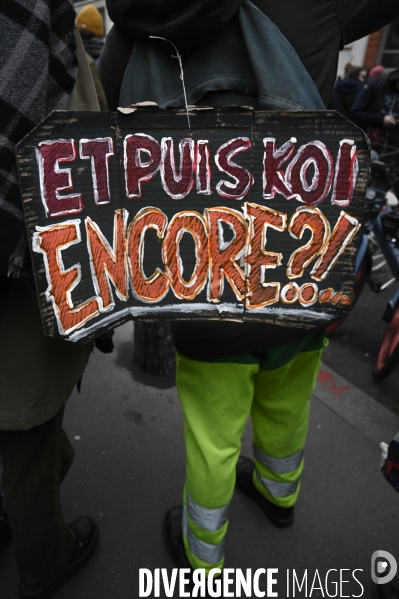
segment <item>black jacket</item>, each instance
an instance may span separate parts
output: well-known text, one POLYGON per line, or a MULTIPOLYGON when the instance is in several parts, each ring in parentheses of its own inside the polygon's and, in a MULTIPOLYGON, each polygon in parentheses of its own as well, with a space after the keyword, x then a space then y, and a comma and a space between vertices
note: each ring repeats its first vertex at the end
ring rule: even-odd
POLYGON ((399 93, 395 93, 395 89, 388 78, 381 89, 381 79, 384 75, 381 76, 371 81, 364 89, 357 99, 352 108, 351 115, 352 120, 364 129, 368 127, 379 127, 383 125, 384 116, 390 113, 397 118, 399 118, 399 93))
MULTIPOLYGON (((338 62, 338 53, 345 45, 383 27, 399 16, 399 2, 392 0, 253 0, 254 4, 276 24, 295 49, 319 90, 326 107, 335 81, 338 62)), ((107 8, 114 25, 109 34, 100 61, 100 74, 110 108, 115 109, 118 104, 119 92, 124 72, 136 37, 147 39, 149 35, 157 35, 172 40, 179 48, 201 43, 219 31, 237 12, 243 0, 107 0, 107 8)))
POLYGON ((348 119, 350 119, 350 113, 353 105, 359 95, 363 89, 363 85, 360 80, 356 79, 346 78, 336 83, 332 91, 330 101, 329 108, 335 110, 348 119))
POLYGON ((379 151, 386 145, 397 148, 399 147, 399 126, 387 128, 383 126, 384 116, 391 115, 399 120, 399 93, 390 79, 391 75, 387 79, 384 73, 379 78, 372 80, 359 96, 353 106, 350 116, 352 121, 366 131, 370 138, 372 146, 375 150, 379 151))

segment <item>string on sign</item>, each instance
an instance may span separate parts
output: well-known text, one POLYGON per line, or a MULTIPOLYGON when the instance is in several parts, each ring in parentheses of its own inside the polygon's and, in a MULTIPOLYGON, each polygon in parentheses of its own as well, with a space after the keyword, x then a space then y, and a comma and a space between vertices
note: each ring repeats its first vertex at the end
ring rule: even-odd
POLYGON ((172 45, 175 50, 176 55, 172 54, 171 57, 177 59, 179 64, 180 70, 180 78, 182 82, 186 112, 190 134, 192 136, 188 107, 186 92, 184 78, 184 74, 181 56, 175 44, 169 40, 165 38, 157 36, 148 36, 152 39, 157 39, 165 41, 172 45))

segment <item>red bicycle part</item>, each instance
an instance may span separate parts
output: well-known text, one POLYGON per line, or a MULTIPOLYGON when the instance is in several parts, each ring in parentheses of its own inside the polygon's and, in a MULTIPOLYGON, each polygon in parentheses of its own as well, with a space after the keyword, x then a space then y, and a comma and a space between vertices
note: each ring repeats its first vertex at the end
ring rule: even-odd
POLYGON ((399 361, 399 308, 397 308, 387 328, 383 338, 373 373, 375 378, 378 380, 382 380, 388 376, 399 361))

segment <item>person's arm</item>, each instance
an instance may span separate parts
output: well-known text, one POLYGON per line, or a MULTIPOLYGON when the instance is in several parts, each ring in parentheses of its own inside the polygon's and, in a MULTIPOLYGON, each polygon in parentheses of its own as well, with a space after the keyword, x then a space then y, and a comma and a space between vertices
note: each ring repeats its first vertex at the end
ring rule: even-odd
POLYGON ((372 33, 387 25, 399 17, 399 2, 396 0, 337 0, 339 9, 342 36, 341 39, 341 47, 372 33))
POLYGON ((107 0, 107 10, 112 21, 123 31, 139 39, 148 39, 149 35, 163 37, 171 41, 180 48, 201 43, 218 33, 227 22, 238 12, 243 0, 107 0))

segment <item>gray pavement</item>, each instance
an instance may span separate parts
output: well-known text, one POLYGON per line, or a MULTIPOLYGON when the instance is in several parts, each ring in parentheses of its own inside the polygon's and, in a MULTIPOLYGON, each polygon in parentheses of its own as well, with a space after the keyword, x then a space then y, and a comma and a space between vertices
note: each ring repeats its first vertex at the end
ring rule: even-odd
MULTIPOLYGON (((85 375, 81 395, 74 393, 66 411, 65 427, 77 451, 76 461, 63 486, 63 507, 68 521, 87 513, 99 521, 101 536, 99 549, 87 567, 56 595, 60 599, 133 599, 138 597, 139 568, 173 568, 162 545, 160 520, 168 506, 180 503, 184 476, 183 421, 173 380, 143 374, 133 364, 133 326, 131 322, 116 330, 116 351, 110 356, 95 351, 85 375)), ((279 568, 279 597, 288 597, 284 582, 287 569, 295 569, 299 577, 307 569, 310 582, 307 596, 316 597, 326 596, 325 588, 308 593, 317 568, 323 583, 328 569, 349 569, 341 574, 345 581, 338 596, 370 596, 370 559, 373 552, 381 548, 399 556, 399 498, 379 473, 379 441, 389 441, 399 428, 399 420, 396 414, 387 410, 324 365, 313 398, 302 489, 293 526, 284 530, 274 528, 250 500, 237 492, 233 498, 226 549, 227 566, 234 568, 279 568), (365 590, 353 579, 350 570, 361 569, 356 575, 365 590)), ((0 599, 16 599, 18 577, 11 545, 0 557, 0 599)), ((251 431, 248 425, 243 441, 243 454, 251 455, 251 431)), ((330 578, 332 583, 340 574, 332 571, 330 578)), ((306 597, 305 593, 296 591, 295 597, 306 597)), ((332 584, 327 591, 334 596, 332 584)))

